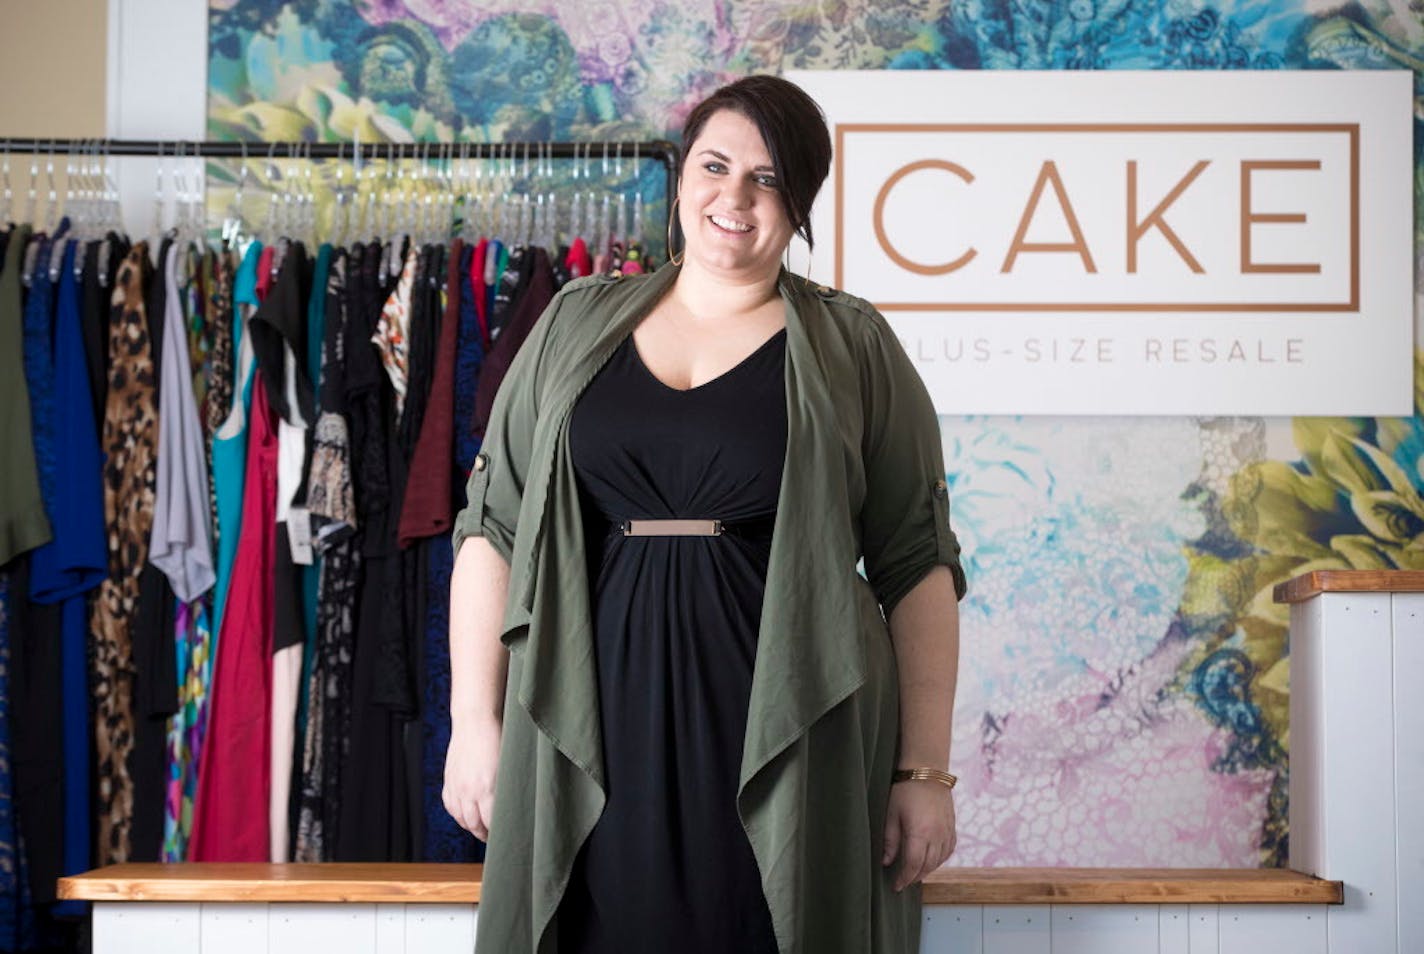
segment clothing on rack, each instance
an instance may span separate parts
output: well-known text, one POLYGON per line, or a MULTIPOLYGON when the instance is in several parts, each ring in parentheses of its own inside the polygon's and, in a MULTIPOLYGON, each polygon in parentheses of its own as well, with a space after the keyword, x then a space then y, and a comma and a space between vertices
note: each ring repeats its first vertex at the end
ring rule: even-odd
POLYGON ((101 865, 129 860, 134 791, 129 762, 135 750, 133 630, 137 622, 140 577, 145 567, 154 500, 157 429, 156 391, 144 292, 153 272, 146 241, 135 242, 114 280, 109 340, 109 373, 103 434, 105 510, 109 548, 109 571, 91 608, 91 626, 98 802, 96 859, 101 865))
POLYGON ((41 234, 31 236, 21 283, 26 290, 23 312, 23 366, 41 496, 55 534, 48 542, 16 560, 15 576, 18 592, 30 596, 15 603, 10 633, 10 699, 15 718, 10 742, 15 774, 14 800, 20 837, 27 848, 31 900, 39 905, 56 899, 52 881, 59 875, 63 843, 63 755, 53 744, 53 727, 61 722, 62 665, 60 644, 54 637, 63 627, 64 580, 58 577, 60 498, 53 328, 55 287, 50 275, 50 261, 56 247, 62 254, 68 242, 41 234))
MULTIPOLYGON (((27 858, 18 828, 13 800, 4 797, 0 802, 0 943, 12 950, 25 950, 35 946, 36 929, 27 858)), ((11 653, 12 623, 10 613, 0 611, 0 786, 7 792, 14 790, 14 766, 11 760, 11 653)), ((13 577, 0 574, 0 601, 8 605, 15 597, 12 587, 13 577)))
MULTIPOLYGON (((85 241, 71 238, 59 272, 54 329, 54 374, 57 495, 65 504, 51 511, 56 536, 51 546, 35 551, 36 569, 30 593, 35 602, 62 601, 60 632, 60 724, 63 765, 61 874, 78 874, 89 868, 91 837, 90 779, 90 701, 87 656, 88 638, 86 600, 108 573, 101 457, 84 336, 84 301, 92 248, 96 253, 101 240, 85 241)), ((64 902, 55 909, 74 914, 80 902, 64 902)))
POLYGON ((190 297, 190 341, 200 341, 193 354, 201 348, 202 428, 206 460, 211 477, 208 506, 216 561, 214 588, 196 602, 178 606, 175 627, 179 680, 178 710, 168 726, 168 763, 163 860, 172 863, 187 858, 207 718, 209 691, 216 644, 216 602, 222 551, 215 437, 233 400, 234 306, 232 285, 236 262, 230 248, 207 249, 202 261, 203 284, 199 295, 190 297))
POLYGON ((260 303, 258 273, 266 250, 260 242, 254 240, 245 251, 234 280, 233 293, 232 351, 235 363, 230 410, 212 438, 212 473, 216 499, 218 548, 214 606, 214 630, 220 634, 242 523, 242 505, 252 380, 255 373, 255 356, 250 335, 246 333, 246 324, 260 303))
POLYGON ((0 273, 0 438, 7 451, 0 459, 0 561, 1 566, 16 555, 41 545, 51 538, 51 529, 41 501, 38 470, 35 457, 29 401, 23 368, 23 317, 21 293, 21 275, 31 227, 22 223, 9 232, 3 269, 0 273))
POLYGON ((307 710, 298 787, 295 861, 311 862, 331 860, 337 838, 344 767, 350 749, 351 683, 357 594, 360 586, 360 562, 345 395, 344 358, 348 310, 346 283, 349 256, 338 250, 333 256, 324 290, 327 302, 320 371, 320 403, 308 487, 308 504, 315 547, 320 555, 315 648, 306 685, 307 710))
POLYGON ((243 494, 242 531, 217 646, 207 732, 201 758, 188 861, 271 861, 268 801, 270 785, 271 670, 276 509, 277 433, 266 395, 266 378, 253 380, 243 494))
MULTIPOLYGON (((453 515, 439 507, 438 501, 453 500, 463 507, 464 479, 479 448, 471 423, 479 371, 484 354, 471 277, 477 249, 487 245, 483 240, 475 246, 452 247, 447 289, 450 305, 443 320, 431 398, 410 478, 401 525, 402 546, 432 532, 442 536, 453 523, 453 515)), ((434 862, 482 861, 484 847, 454 821, 443 806, 442 792, 445 755, 450 739, 449 601, 440 597, 447 593, 454 560, 453 550, 440 538, 428 540, 427 605, 423 702, 424 768, 424 857, 434 862)))
POLYGON ((15 406, 30 413, 29 430, 40 491, 41 517, 49 517, 52 539, 0 567, 0 612, 5 658, 0 717, 6 760, 0 767, 0 799, 8 799, 15 813, 0 821, 0 940, 9 950, 51 943, 41 912, 76 914, 74 902, 56 903, 56 878, 89 868, 91 808, 89 794, 90 733, 85 594, 99 584, 107 569, 98 443, 79 319, 79 244, 66 218, 49 234, 10 227, 0 230, 0 264, 17 282, 21 346, 11 353, 21 362, 8 382, 22 389, 25 400, 15 406))
MULTIPOLYGON (((430 390, 419 427, 398 529, 398 542, 404 548, 421 538, 446 534, 454 521, 448 502, 453 499, 455 370, 460 330, 462 264, 467 246, 458 238, 450 247, 444 278, 445 305, 437 335, 428 336, 434 347, 430 390)), ((424 376, 427 358, 422 354, 419 376, 424 376)))
POLYGON ((10 660, 0 678, 0 732, 8 733, 10 762, 0 765, 0 796, 22 809, 0 823, 0 938, 37 942, 35 912, 53 907, 56 877, 121 861, 479 861, 484 847, 446 815, 440 793, 450 730, 448 589, 454 556, 448 538, 502 376, 560 283, 593 267, 593 249, 614 258, 614 236, 571 235, 567 245, 545 248, 524 235, 483 235, 468 221, 460 234, 409 234, 309 248, 308 236, 278 235, 211 246, 187 226, 138 242, 93 219, 44 230, 0 224, 0 336, 13 344, 0 350, 0 422, 8 448, 0 475, 0 651, 10 660))
POLYGON ((185 307, 185 298, 194 281, 186 249, 173 249, 165 265, 162 280, 165 290, 165 315, 161 348, 163 356, 159 378, 160 404, 155 510, 150 542, 150 562, 165 574, 178 601, 194 602, 215 584, 206 444, 194 391, 188 315, 194 310, 185 307))
MULTIPOLYGON (((89 591, 99 584, 106 570, 101 463, 82 336, 79 281, 74 273, 80 246, 77 240, 68 240, 59 273, 52 337, 53 346, 52 373, 38 385, 51 388, 53 404, 51 432, 46 438, 52 445, 51 489, 45 500, 45 511, 51 515, 55 539, 35 551, 30 596, 38 602, 58 602, 89 591)), ((42 429, 36 421, 36 438, 42 429)))

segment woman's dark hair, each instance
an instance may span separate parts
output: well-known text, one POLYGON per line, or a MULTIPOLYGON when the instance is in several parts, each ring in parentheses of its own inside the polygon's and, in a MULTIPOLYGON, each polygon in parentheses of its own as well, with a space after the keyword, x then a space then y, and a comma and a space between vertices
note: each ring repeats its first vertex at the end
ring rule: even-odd
POLYGON ((724 109, 740 113, 756 126, 769 152, 784 208, 794 230, 813 246, 810 214, 815 198, 829 171, 832 148, 829 134, 822 112, 814 100, 798 86, 780 77, 771 75, 751 75, 718 89, 694 108, 684 126, 682 142, 683 162, 687 161, 691 148, 708 120, 715 113, 724 109))

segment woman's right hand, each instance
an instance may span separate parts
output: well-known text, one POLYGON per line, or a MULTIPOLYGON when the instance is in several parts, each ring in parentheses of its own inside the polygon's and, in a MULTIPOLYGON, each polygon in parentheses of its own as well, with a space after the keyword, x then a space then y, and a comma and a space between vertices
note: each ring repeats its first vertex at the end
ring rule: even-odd
POLYGON ((490 824, 493 816, 495 788, 498 765, 502 726, 498 720, 487 718, 455 725, 447 751, 442 796, 445 809, 457 823, 482 841, 488 841, 490 824))

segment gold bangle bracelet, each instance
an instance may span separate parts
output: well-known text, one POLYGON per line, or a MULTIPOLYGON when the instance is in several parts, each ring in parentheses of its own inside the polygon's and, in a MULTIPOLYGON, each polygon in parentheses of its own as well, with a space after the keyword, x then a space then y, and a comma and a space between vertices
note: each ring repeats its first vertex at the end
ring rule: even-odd
POLYGON ((940 782, 952 790, 958 781, 957 776, 947 772, 932 768, 916 768, 914 769, 896 769, 892 776, 892 782, 899 782, 909 780, 930 780, 940 782))

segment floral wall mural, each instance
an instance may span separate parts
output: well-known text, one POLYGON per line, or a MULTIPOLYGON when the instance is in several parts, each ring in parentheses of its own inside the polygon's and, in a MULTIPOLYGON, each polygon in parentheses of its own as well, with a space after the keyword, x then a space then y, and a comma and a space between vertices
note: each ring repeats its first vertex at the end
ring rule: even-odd
MULTIPOLYGON (((1411 419, 941 418, 955 520, 968 556, 972 595, 964 606, 963 653, 954 738, 961 834, 953 864, 1256 866, 1285 862, 1289 677, 1285 611, 1270 600, 1273 584, 1313 568, 1424 568, 1424 421, 1411 419)), ((251 140, 495 142, 505 140, 676 138, 683 118, 699 97, 738 74, 792 69, 1412 69, 1424 94, 1424 12, 1402 0, 1338 3, 1331 0, 916 0, 886 5, 863 0, 715 0, 563 3, 498 0, 211 0, 209 130, 214 137, 251 140)), ((637 182, 662 215, 662 177, 656 170, 637 182)), ((1424 169, 1416 130, 1416 214, 1424 169)))

